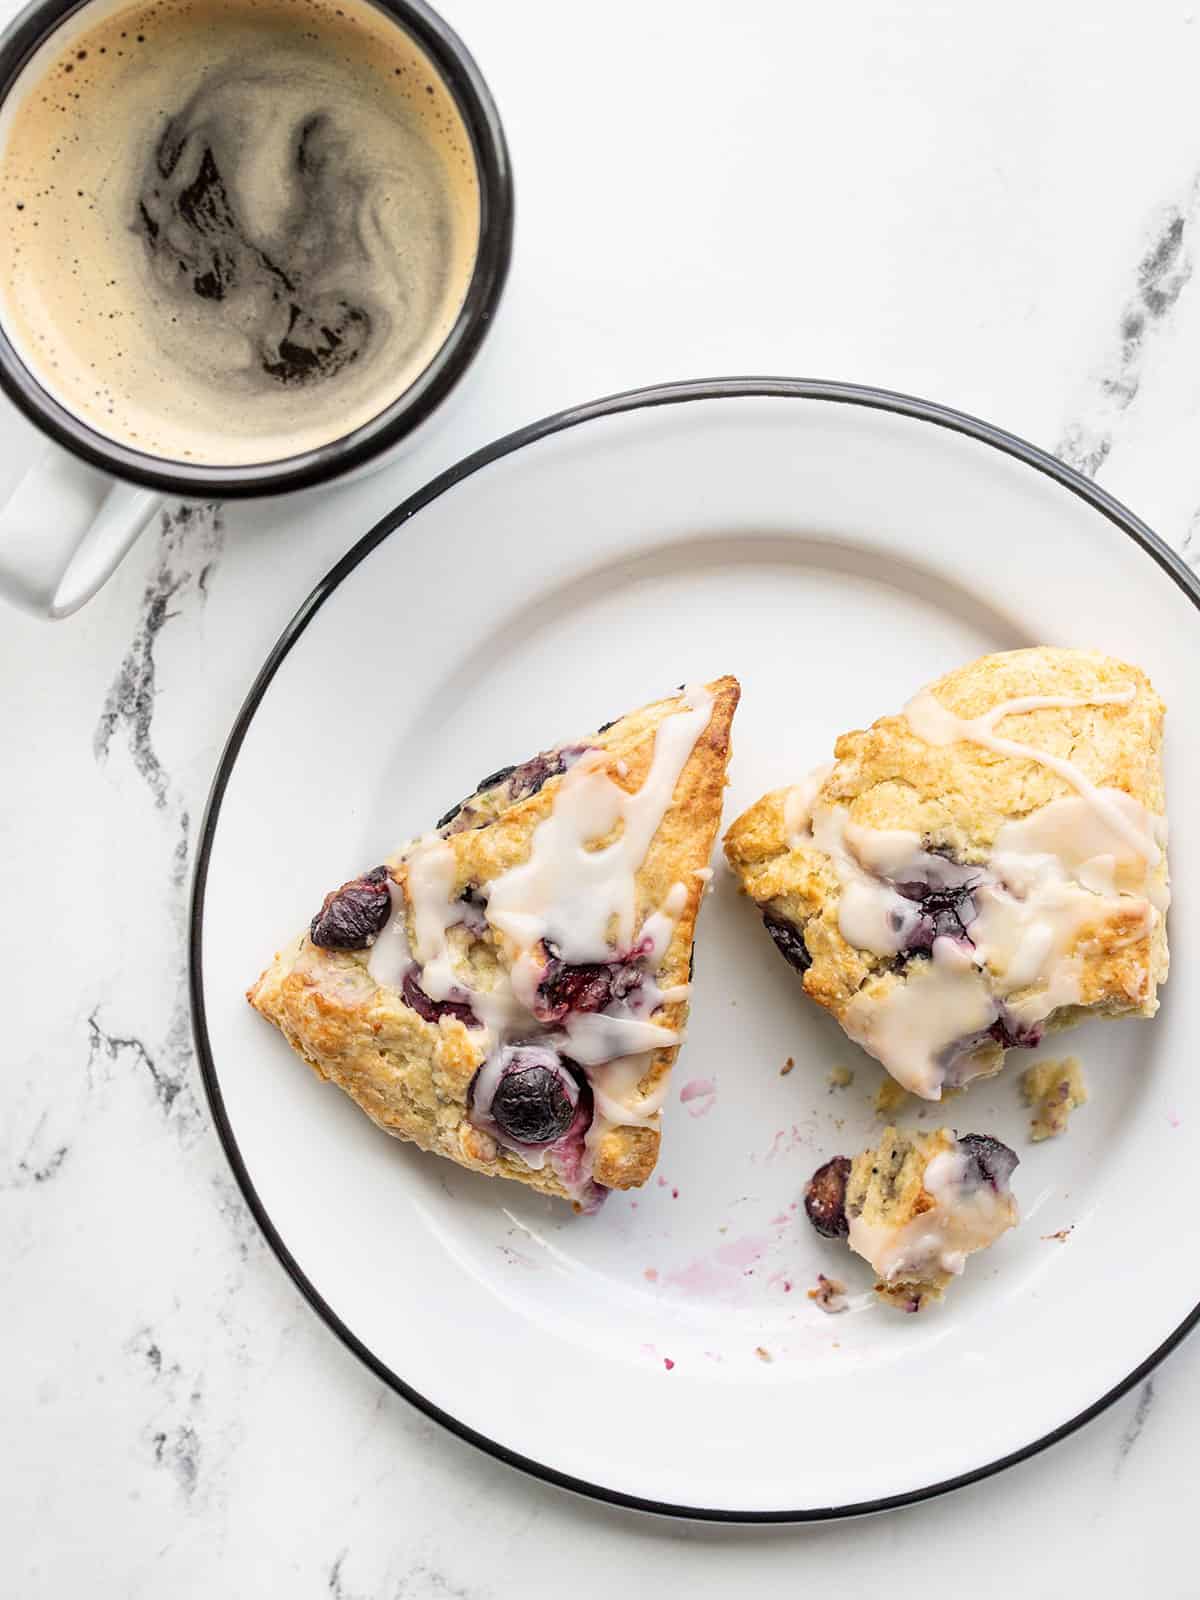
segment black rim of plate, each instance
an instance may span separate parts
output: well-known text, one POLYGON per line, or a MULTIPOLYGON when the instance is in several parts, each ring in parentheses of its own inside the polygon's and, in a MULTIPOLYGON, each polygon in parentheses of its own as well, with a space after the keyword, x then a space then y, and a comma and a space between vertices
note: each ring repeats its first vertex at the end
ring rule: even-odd
POLYGON ((1063 486, 1093 507, 1141 547, 1200 610, 1200 580, 1148 526, 1105 491, 1042 450, 971 415, 900 393, 830 381, 747 377, 672 383, 625 392, 563 411, 518 430, 465 457, 391 511, 334 565, 299 609, 271 651, 241 709, 223 751, 210 792, 195 865, 189 923, 189 974, 193 1029, 205 1092, 224 1151, 250 1210, 279 1261, 307 1301, 344 1344, 379 1378, 431 1419, 488 1454, 547 1483, 602 1502, 642 1512, 697 1521, 736 1524, 782 1524, 833 1520, 909 1506, 977 1482, 1031 1457, 1076 1431, 1140 1383, 1200 1320, 1200 1305, 1128 1376, 1079 1414, 1017 1451, 965 1473, 903 1493, 857 1503, 777 1511, 736 1511, 672 1503, 628 1494, 580 1479, 526 1456, 474 1430, 417 1392, 356 1337, 300 1269, 258 1195, 227 1116, 207 1031, 202 981, 202 941, 206 878, 223 795, 247 731, 273 677, 317 611, 359 563, 422 508, 480 469, 537 441, 599 418, 660 406, 734 397, 814 400, 891 412, 958 433, 1005 453, 1063 486))

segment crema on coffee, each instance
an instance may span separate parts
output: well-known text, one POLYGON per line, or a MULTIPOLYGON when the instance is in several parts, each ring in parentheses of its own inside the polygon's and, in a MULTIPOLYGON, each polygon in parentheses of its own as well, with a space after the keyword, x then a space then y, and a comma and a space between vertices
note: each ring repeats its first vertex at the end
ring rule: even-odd
POLYGON ((465 299, 479 242, 479 183, 471 142, 454 100, 415 41, 365 0, 157 0, 137 8, 100 2, 64 25, 23 70, 0 115, 0 322, 29 369, 64 406, 105 435, 159 457, 228 466, 277 460, 330 443, 377 415, 418 377, 448 334, 465 299))

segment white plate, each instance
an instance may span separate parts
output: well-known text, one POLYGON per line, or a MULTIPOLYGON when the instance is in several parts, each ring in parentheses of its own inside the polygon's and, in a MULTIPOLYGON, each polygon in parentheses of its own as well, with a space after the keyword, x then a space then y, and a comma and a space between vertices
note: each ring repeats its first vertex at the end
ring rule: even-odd
POLYGON ((1200 753, 1188 734, 1200 590, 1186 570, 1132 515, 1048 457, 975 421, 896 396, 824 385, 760 381, 685 385, 620 397, 548 420, 477 454, 396 510, 331 572, 272 653, 236 725, 217 777, 202 840, 193 911, 193 993, 200 1060, 225 1149, 261 1227, 299 1287, 345 1342, 402 1393, 466 1438, 548 1479, 621 1503, 700 1517, 789 1520, 842 1514, 908 1501, 985 1474, 1063 1435, 1134 1382, 1196 1319, 1196 1268, 1173 1220, 1190 1215, 1200 1100, 1200 987, 1189 980, 1197 917, 1195 835, 1188 827, 1200 753), (1167 782, 1175 800, 1173 980, 1157 1022, 1092 1025, 1074 1035, 1093 1094, 1065 1140, 1031 1147, 1012 1069, 954 1103, 948 1121, 1013 1143, 1024 1225, 969 1268, 944 1305, 909 1318, 872 1303, 866 1267, 814 1236, 796 1206, 816 1163, 862 1146, 878 1128, 870 1104, 880 1071, 810 1004, 722 870, 699 925, 692 1020, 668 1106, 659 1172, 644 1191, 614 1195, 595 1218, 393 1142, 302 1066, 242 998, 248 982, 334 886, 424 828, 483 774, 691 680, 735 672, 743 683, 725 817, 824 759, 837 733, 897 709, 919 684, 980 653, 1038 642, 1100 648, 1146 667, 1171 708, 1167 782), (827 1317, 805 1295, 822 1268, 854 1284, 852 1311, 827 1317), (716 1080, 715 1101, 678 1099, 692 1079, 716 1080), (833 1065, 855 1069, 851 1088, 829 1088, 833 1065))

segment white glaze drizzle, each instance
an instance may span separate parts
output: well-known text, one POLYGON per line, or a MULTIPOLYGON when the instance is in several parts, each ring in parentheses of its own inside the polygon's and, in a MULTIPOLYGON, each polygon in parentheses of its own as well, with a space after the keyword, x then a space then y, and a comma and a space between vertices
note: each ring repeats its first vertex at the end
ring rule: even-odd
POLYGON ((822 786, 834 769, 831 762, 813 770, 787 791, 784 803, 784 829, 791 848, 799 848, 811 839, 811 829, 813 809, 822 786))
POLYGON ((689 709, 666 718, 657 728, 651 765, 640 788, 632 794, 613 781, 605 768, 603 752, 587 754, 564 775, 551 812, 536 828, 529 858, 491 882, 486 913, 491 924, 527 950, 540 941, 552 941, 566 962, 584 963, 610 960, 614 946, 627 949, 633 943, 636 902, 636 875, 672 799, 677 782, 699 736, 711 718, 712 697, 703 689, 687 691, 689 709), (587 847, 615 832, 610 842, 597 848, 587 847))
POLYGON ((987 1247, 1018 1220, 1015 1201, 1007 1189, 999 1192, 988 1183, 967 1182, 971 1159, 956 1142, 952 1148, 938 1151, 928 1162, 921 1183, 935 1203, 931 1209, 898 1226, 865 1222, 861 1216, 849 1218, 849 1247, 868 1261, 882 1282, 917 1281, 939 1273, 961 1274, 968 1254, 987 1247))
POLYGON ((605 1012, 569 1014, 564 1020, 563 1029, 567 1036, 567 1054, 582 1066, 595 1067, 622 1058, 670 1047, 680 1042, 679 1032, 630 1016, 614 1015, 605 1012))
POLYGON ((686 906, 688 894, 686 885, 677 881, 672 887, 659 910, 646 918, 639 933, 637 944, 639 959, 643 960, 648 970, 652 972, 658 969, 674 935, 675 927, 686 906))
POLYGON ((930 961, 909 967, 908 975, 884 996, 859 991, 848 1004, 842 1019, 847 1034, 871 1053, 904 1088, 925 1099, 939 1100, 946 1075, 946 1056, 956 1042, 987 1029, 997 1017, 997 1007, 987 975, 977 969, 972 959, 948 938, 935 939, 930 961))
POLYGON ((906 705, 904 714, 913 732, 927 743, 943 746, 959 741, 973 742, 998 754, 1032 761, 1046 767, 1068 783, 1126 843, 1151 865, 1157 864, 1161 854, 1152 833, 1137 828, 1111 799, 1111 792, 1096 787, 1072 761, 1022 743, 997 736, 993 730, 1004 718, 1043 709, 1058 709, 1131 704, 1136 697, 1136 685, 1130 684, 1120 691, 1098 692, 1084 696, 1028 696, 1002 702, 974 719, 964 719, 946 709, 927 688, 921 691, 906 705))
POLYGON ((371 948, 367 965, 370 976, 378 984, 400 989, 405 975, 413 960, 406 924, 404 895, 395 881, 388 881, 388 891, 392 908, 388 920, 371 948))
POLYGON ((848 807, 819 802, 819 790, 833 767, 822 767, 788 791, 784 801, 785 827, 791 849, 816 847, 832 860, 840 883, 838 910, 840 931, 848 944, 880 956, 894 955, 906 947, 921 918, 920 908, 896 890, 894 884, 921 880, 940 887, 968 881, 979 874, 922 849, 920 836, 913 830, 877 830, 851 822, 848 807))
POLYGON ((596 1107, 596 1116, 588 1135, 589 1143, 595 1143, 612 1126, 650 1126, 656 1123, 669 1091, 669 1082, 665 1076, 649 1094, 642 1095, 639 1086, 651 1064, 651 1056, 626 1055, 593 1066, 589 1074, 596 1107))
POLYGON ((460 981, 459 986, 467 994, 471 1007, 494 1041, 504 1041, 519 1037, 531 1037, 540 1030, 530 1009, 515 992, 511 983, 500 974, 495 988, 488 990, 480 989, 460 981))
POLYGON ((813 843, 832 860, 841 888, 838 907, 840 931, 848 944, 881 956, 894 955, 909 945, 912 934, 922 920, 919 906, 899 893, 893 885, 923 880, 939 888, 968 881, 979 874, 922 849, 920 835, 910 830, 876 830, 851 822, 847 807, 818 805, 811 816, 810 829, 813 843))
POLYGON ((1114 789, 1097 790, 1107 803, 1102 810, 1082 795, 1066 796, 1049 802, 1025 818, 1002 825, 993 844, 992 861, 1000 875, 1011 883, 1016 867, 1011 864, 1028 857, 1055 860, 1082 886, 1102 895, 1131 894, 1147 897, 1158 911, 1166 912, 1170 898, 1164 875, 1148 870, 1160 865, 1167 840, 1166 817, 1150 811, 1126 792, 1114 789), (1110 807, 1125 814, 1129 828, 1119 832, 1110 827, 1110 807), (1141 847, 1147 833, 1155 846, 1153 854, 1141 847))
MULTIPOLYGON (((858 993, 843 1016, 848 1033, 871 1052, 904 1087, 925 1098, 939 1099, 943 1081, 965 1082, 988 1067, 987 1058, 954 1060, 947 1054, 955 1042, 990 1027, 1004 1009, 1020 1027, 1031 1029, 1061 1007, 1081 1003, 1079 948, 1103 926, 1108 949, 1149 935, 1161 917, 1168 891, 1143 858, 1130 857, 1121 840, 1109 839, 1110 849, 1080 859, 1079 848, 1063 857, 1030 847, 1047 840, 1039 835, 1034 817, 1001 828, 986 866, 975 869, 965 917, 972 950, 946 938, 935 939, 930 972, 910 963, 904 980, 884 992, 858 993)), ((864 876, 833 855, 846 909, 839 901, 839 926, 848 943, 884 956, 907 947, 910 930, 920 925, 921 906, 898 895, 891 884, 864 876)), ((1072 797, 1053 805, 1076 806, 1095 825, 1097 814, 1072 797)), ((920 878, 919 862, 892 868, 920 878)), ((1098 841, 1083 832, 1076 836, 1079 846, 1098 841)), ((1145 812, 1140 825, 1151 827, 1155 819, 1145 812)), ((1055 832, 1064 822, 1061 816, 1051 822, 1055 832)))
POLYGON ((446 1000, 456 983, 446 931, 460 917, 452 899, 456 869, 454 852, 446 840, 437 835, 429 835, 418 841, 407 856, 407 882, 412 914, 413 952, 422 969, 420 980, 422 989, 434 1001, 446 1000))

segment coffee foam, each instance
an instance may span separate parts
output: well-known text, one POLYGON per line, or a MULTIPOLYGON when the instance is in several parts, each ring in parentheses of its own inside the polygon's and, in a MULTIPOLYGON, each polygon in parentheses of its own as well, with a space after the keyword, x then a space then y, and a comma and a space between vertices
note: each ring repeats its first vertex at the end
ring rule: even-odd
POLYGON ((470 139, 454 100, 417 44, 381 11, 349 0, 157 0, 136 8, 99 2, 69 21, 34 55, 0 113, 0 321, 29 368, 61 403, 100 432, 156 456, 228 467, 277 460, 325 445, 374 418, 420 375, 452 327, 471 279, 479 237, 479 183, 470 139))

